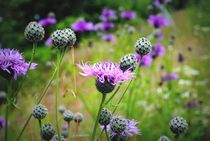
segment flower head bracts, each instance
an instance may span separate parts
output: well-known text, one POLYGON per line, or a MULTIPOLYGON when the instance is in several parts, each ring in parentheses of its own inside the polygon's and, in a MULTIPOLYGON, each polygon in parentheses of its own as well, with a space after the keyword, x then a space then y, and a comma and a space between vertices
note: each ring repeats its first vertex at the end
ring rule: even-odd
MULTIPOLYGON (((18 52, 19 51, 8 49, 0 49, 0 70, 4 71, 10 75, 15 79, 19 76, 21 75, 25 75, 28 69, 29 65, 22 56, 23 55, 18 52)), ((35 69, 36 65, 37 64, 32 63, 30 69, 35 69)))
MULTIPOLYGON (((120 133, 120 136, 125 137, 130 137, 134 135, 141 135, 141 134, 140 130, 136 127, 138 123, 139 122, 137 122, 134 120, 132 120, 126 119, 126 126, 124 131, 120 133)), ((111 129, 110 124, 106 126, 107 130, 109 133, 112 139, 116 134, 117 136, 117 133, 113 132, 111 129)), ((101 127, 104 128, 104 126, 101 127)))
POLYGON ((97 63, 92 65, 84 64, 83 65, 79 64, 78 65, 79 68, 82 69, 83 72, 80 73, 81 75, 86 76, 97 77, 100 82, 103 83, 106 81, 107 81, 114 85, 119 84, 121 82, 123 82, 131 79, 134 78, 133 73, 132 74, 129 70, 124 72, 121 70, 119 64, 115 64, 111 62, 104 62, 100 63, 97 63))

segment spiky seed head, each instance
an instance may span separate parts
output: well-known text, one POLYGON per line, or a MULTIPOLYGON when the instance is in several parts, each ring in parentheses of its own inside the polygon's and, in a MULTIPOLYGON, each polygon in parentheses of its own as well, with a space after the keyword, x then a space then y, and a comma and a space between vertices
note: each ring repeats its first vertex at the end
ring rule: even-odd
POLYGON ((0 91, 0 105, 5 104, 7 101, 7 96, 5 92, 4 91, 0 91))
POLYGON ((48 109, 43 105, 41 104, 36 105, 33 109, 32 114, 34 117, 35 118, 39 120, 40 120, 46 117, 47 113, 48 113, 48 109))
POLYGON ((54 135, 52 139, 52 141, 61 141, 65 141, 65 139, 61 134, 60 139, 61 140, 59 140, 59 136, 58 135, 54 135))
POLYGON ((68 122, 72 121, 74 118, 74 114, 69 110, 68 110, 64 112, 64 120, 68 122))
POLYGON ((43 27, 38 23, 34 21, 30 22, 26 27, 24 33, 26 39, 31 42, 35 42, 33 43, 41 41, 44 37, 45 32, 43 27))
POLYGON ((108 125, 109 124, 112 117, 112 115, 111 111, 107 110, 109 109, 103 108, 99 117, 99 123, 102 125, 108 125))
POLYGON ((116 133, 119 134, 123 132, 125 130, 126 126, 126 120, 118 116, 113 116, 115 117, 112 117, 110 124, 111 130, 116 133))
POLYGON ((67 46, 70 47, 71 47, 75 44, 76 40, 76 35, 73 30, 69 29, 71 28, 67 28, 63 30, 68 40, 67 46))
POLYGON ((64 113, 66 109, 65 106, 61 105, 58 107, 58 111, 62 114, 64 113))
POLYGON ((162 136, 157 140, 160 141, 172 141, 166 136, 162 136))
POLYGON ((182 117, 177 116, 175 117, 170 121, 169 125, 172 132, 178 136, 183 133, 186 133, 188 129, 188 124, 186 120, 182 117))
POLYGON ((64 31, 62 30, 58 30, 54 31, 51 38, 52 38, 52 42, 55 47, 60 49, 66 47, 68 42, 68 39, 64 31))
POLYGON ((152 45, 150 41, 146 38, 143 37, 138 40, 137 41, 135 45, 136 51, 139 55, 143 55, 142 56, 147 54, 151 51, 152 47, 152 45))
POLYGON ((74 116, 74 120, 77 124, 78 123, 82 122, 84 118, 83 114, 78 112, 78 114, 77 112, 74 116))
POLYGON ((96 84, 95 84, 98 91, 102 93, 102 94, 106 94, 112 92, 114 90, 115 86, 115 85, 112 84, 106 80, 102 83, 101 81, 97 80, 96 79, 96 84))
POLYGON ((48 141, 52 139, 55 134, 55 131, 52 125, 50 124, 44 124, 41 129, 41 136, 44 140, 48 141))
POLYGON ((120 59, 120 69, 123 71, 125 71, 129 69, 130 71, 134 71, 136 67, 137 63, 135 54, 130 54, 126 55, 120 59))

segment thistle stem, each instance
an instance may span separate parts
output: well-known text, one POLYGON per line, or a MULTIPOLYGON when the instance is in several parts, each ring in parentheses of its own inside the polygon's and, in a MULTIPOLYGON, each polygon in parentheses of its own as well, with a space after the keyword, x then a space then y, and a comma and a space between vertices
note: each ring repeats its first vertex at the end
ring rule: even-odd
POLYGON ((100 137, 102 136, 103 132, 105 129, 103 128, 100 133, 100 134, 97 139, 96 141, 99 141, 100 137))
POLYGON ((9 140, 8 139, 8 135, 7 137, 8 133, 8 126, 9 112, 10 104, 9 99, 10 101, 10 95, 12 87, 12 81, 10 80, 8 81, 7 96, 7 102, 5 112, 5 121, 6 119, 5 124, 5 141, 9 140))
POLYGON ((106 94, 102 94, 102 99, 101 100, 100 107, 99 107, 97 116, 93 130, 91 141, 95 141, 94 140, 96 133, 98 123, 100 114, 102 110, 103 104, 105 100, 106 96, 106 94))
POLYGON ((60 134, 59 128, 58 115, 58 101, 59 87, 59 78, 60 80, 59 76, 60 70, 60 66, 59 59, 61 58, 60 53, 59 51, 57 54, 57 66, 56 81, 56 96, 55 101, 56 115, 56 129, 58 134, 59 140, 60 141, 60 137, 61 139, 60 134))
POLYGON ((106 106, 113 98, 119 90, 122 84, 121 82, 120 84, 111 96, 105 103, 106 106))
POLYGON ((106 125, 105 128, 105 134, 108 141, 111 141, 108 134, 106 125))
MULTIPOLYGON (((40 97, 37 102, 38 105, 42 100, 47 92, 51 84, 52 83, 57 71, 57 67, 56 67, 53 73, 51 78, 48 82, 43 91, 40 97)), ((22 135, 30 120, 31 120, 32 114, 30 114, 23 127, 21 131, 16 140, 17 141, 19 141, 22 135)), ((62 56, 59 63, 61 64, 65 53, 65 49, 64 52, 63 51, 62 56)))
MULTIPOLYGON (((39 123, 40 133, 41 134, 42 123, 41 120, 38 120, 39 123)), ((41 141, 43 141, 42 137, 41 136, 41 141)))
POLYGON ((28 68, 27 69, 26 73, 23 78, 23 79, 19 85, 17 89, 15 94, 14 95, 15 99, 16 98, 23 85, 23 84, 26 79, 28 73, 32 64, 35 54, 37 45, 37 43, 33 43, 33 47, 31 56, 28 68))

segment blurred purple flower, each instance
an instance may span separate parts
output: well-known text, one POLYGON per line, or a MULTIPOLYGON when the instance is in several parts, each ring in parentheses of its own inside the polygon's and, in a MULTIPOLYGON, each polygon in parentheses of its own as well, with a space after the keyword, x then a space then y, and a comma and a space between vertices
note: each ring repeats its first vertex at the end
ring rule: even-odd
POLYGON ((106 34, 102 36, 102 39, 109 42, 115 41, 116 39, 115 35, 111 34, 106 34))
POLYGON ((136 13, 132 11, 122 11, 121 14, 121 18, 129 20, 132 20, 136 18, 136 13))
POLYGON ((42 26, 45 26, 52 25, 56 24, 57 21, 56 20, 54 17, 49 17, 39 20, 39 24, 42 26))
POLYGON ((164 39, 164 36, 162 32, 158 32, 154 34, 154 37, 159 41, 160 41, 164 39))
POLYGON ((50 37, 45 41, 45 45, 48 46, 52 46, 52 39, 50 37))
POLYGON ((5 126, 5 118, 2 116, 0 116, 0 129, 4 128, 5 126))
POLYGON ((100 17, 101 20, 104 21, 114 20, 117 19, 115 10, 111 9, 105 9, 102 11, 102 15, 100 17))
POLYGON ((168 19, 160 15, 150 15, 148 19, 148 23, 153 26, 155 27, 153 28, 160 28, 166 26, 170 25, 169 24, 168 19))
POLYGON ((195 99, 189 100, 191 101, 186 102, 184 107, 187 108, 199 108, 202 102, 194 98, 195 99))
POLYGON ((142 58, 140 66, 150 67, 153 61, 152 57, 149 55, 144 55, 142 58))
POLYGON ((163 45, 159 44, 158 44, 154 46, 150 54, 153 59, 155 59, 157 57, 162 57, 164 55, 165 51, 165 47, 163 45))
MULTIPOLYGON (((139 122, 137 122, 134 120, 132 120, 126 119, 126 126, 125 130, 121 133, 120 134, 113 132, 110 126, 111 125, 107 125, 107 130, 111 137, 112 138, 117 135, 121 136, 122 137, 130 137, 136 134, 137 135, 141 135, 140 130, 136 127, 138 123, 139 122)), ((104 128, 103 126, 102 128, 104 128)))
POLYGON ((71 24, 73 25, 71 26, 74 31, 79 32, 91 31, 94 30, 94 26, 92 22, 88 22, 83 19, 79 18, 81 19, 78 19, 75 23, 71 24))
MULTIPOLYGON (((11 49, 0 49, 0 74, 5 77, 8 78, 14 77, 12 78, 16 79, 16 78, 21 75, 25 75, 29 66, 29 64, 25 62, 25 60, 19 52, 15 50, 11 49)), ((33 63, 32 62, 30 69, 35 69, 37 64, 33 63)))
POLYGON ((162 81, 164 82, 176 80, 178 79, 178 75, 175 73, 168 73, 170 74, 166 74, 162 75, 162 81))
POLYGON ((98 31, 106 31, 111 29, 114 28, 114 23, 110 22, 108 22, 104 21, 106 22, 99 23, 95 25, 95 30, 98 31))
POLYGON ((132 73, 129 71, 127 71, 123 72, 120 68, 119 64, 115 64, 111 62, 104 62, 100 63, 97 63, 92 65, 84 64, 83 65, 79 64, 77 65, 83 72, 79 73, 84 76, 97 77, 97 78, 101 83, 105 83, 103 82, 107 81, 114 85, 119 84, 121 82, 123 82, 131 79, 134 78, 133 73, 132 73))
POLYGON ((172 1, 170 0, 154 0, 154 4, 156 7, 160 7, 161 5, 166 4, 172 1))

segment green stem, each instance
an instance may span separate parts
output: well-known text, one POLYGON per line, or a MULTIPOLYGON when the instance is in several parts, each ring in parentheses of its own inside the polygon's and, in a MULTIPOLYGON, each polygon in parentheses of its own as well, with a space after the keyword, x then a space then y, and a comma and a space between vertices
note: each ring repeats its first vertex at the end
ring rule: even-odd
MULTIPOLYGON (((40 133, 41 134, 42 123, 41 120, 38 120, 39 123, 40 133)), ((41 136, 41 141, 43 141, 42 137, 41 136)))
POLYGON ((97 116, 93 130, 92 137, 91 141, 95 141, 94 140, 96 133, 98 123, 100 114, 103 106, 104 100, 105 102, 106 94, 102 94, 102 99, 101 100, 100 107, 99 107, 97 116))
POLYGON ((128 89, 132 83, 133 81, 131 79, 130 81, 122 95, 117 103, 117 104, 112 113, 113 114, 114 114, 122 100, 126 93, 128 89))
POLYGON ((8 123, 9 115, 10 101, 9 102, 10 98, 10 95, 12 87, 12 81, 10 80, 8 81, 7 96, 7 102, 5 112, 5 121, 6 119, 5 124, 5 141, 9 140, 8 139, 8 123))
POLYGON ((68 126, 67 130, 69 131, 69 139, 70 137, 70 122, 68 122, 68 126))
POLYGON ((27 69, 26 73, 23 78, 23 79, 17 89, 15 94, 14 95, 15 99, 16 98, 23 85, 23 84, 26 79, 28 73, 32 64, 35 54, 37 45, 36 43, 33 43, 32 55, 31 56, 28 68, 27 69))
POLYGON ((105 129, 103 128, 100 133, 96 141, 99 141, 100 137, 102 136, 103 132, 105 129))
MULTIPOLYGON (((45 87, 40 97, 40 98, 37 102, 38 105, 42 100, 47 92, 55 76, 57 71, 57 67, 56 67, 51 78, 48 83, 45 87)), ((16 140, 17 141, 19 141, 22 135, 30 120, 31 120, 32 114, 30 114, 23 127, 21 131, 16 140)), ((60 64, 61 64, 65 53, 65 51, 64 51, 60 60, 60 64)))
POLYGON ((111 141, 108 134, 106 126, 105 127, 105 134, 108 141, 111 141))
POLYGON ((60 65, 59 61, 60 57, 60 52, 58 52, 57 55, 57 66, 56 81, 56 96, 55 101, 56 115, 56 127, 59 139, 59 141, 60 141, 60 137, 61 139, 60 134, 59 128, 58 115, 58 101, 59 87, 59 78, 60 80, 59 76, 60 70, 60 65))
POLYGON ((122 84, 121 82, 120 84, 111 96, 105 103, 106 106, 113 98, 119 90, 122 84))

